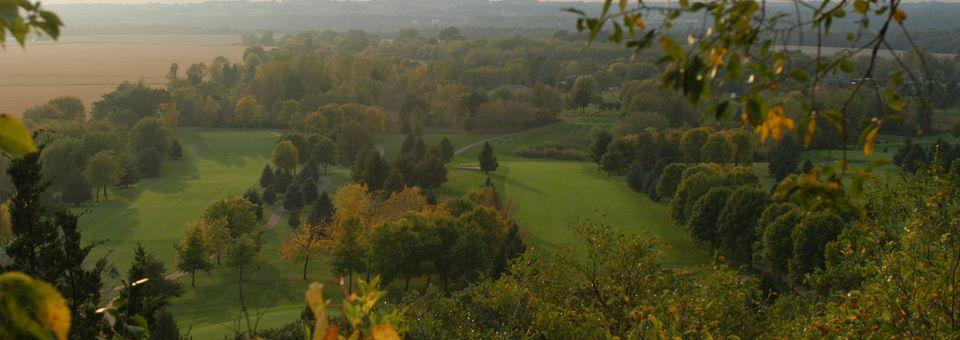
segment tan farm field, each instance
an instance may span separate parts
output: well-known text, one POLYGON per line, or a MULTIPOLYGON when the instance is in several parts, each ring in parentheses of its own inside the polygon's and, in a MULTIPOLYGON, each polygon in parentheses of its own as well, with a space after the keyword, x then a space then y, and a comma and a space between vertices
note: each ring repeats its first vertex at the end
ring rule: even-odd
POLYGON ((28 43, 25 49, 10 43, 0 54, 0 113, 19 115, 27 108, 44 103, 53 98, 68 95, 80 98, 88 107, 103 94, 111 91, 122 81, 142 81, 152 86, 163 86, 169 66, 175 62, 181 65, 181 74, 190 64, 200 62, 209 63, 214 57, 223 56, 239 63, 243 51, 240 35, 64 35, 58 42, 40 41, 28 43))

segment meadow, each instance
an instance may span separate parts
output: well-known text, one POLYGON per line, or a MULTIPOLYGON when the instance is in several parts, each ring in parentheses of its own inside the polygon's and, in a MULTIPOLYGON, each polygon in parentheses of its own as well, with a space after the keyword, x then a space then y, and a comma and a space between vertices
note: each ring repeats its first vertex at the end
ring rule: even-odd
POLYGON ((233 61, 240 61, 243 51, 240 35, 86 35, 77 33, 66 33, 57 41, 35 41, 22 48, 9 47, 0 55, 0 69, 4 70, 0 86, 0 112, 19 115, 27 108, 44 103, 53 98, 66 95, 78 97, 88 106, 103 94, 112 91, 120 82, 142 80, 150 86, 161 86, 166 84, 165 76, 170 65, 175 62, 181 64, 181 74, 191 63, 209 63, 214 57, 224 56, 233 61))

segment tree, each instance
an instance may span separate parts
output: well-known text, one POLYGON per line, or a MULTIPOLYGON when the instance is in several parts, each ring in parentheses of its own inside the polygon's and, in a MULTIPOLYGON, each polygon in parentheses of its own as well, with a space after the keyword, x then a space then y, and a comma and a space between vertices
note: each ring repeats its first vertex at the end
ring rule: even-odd
POLYGON ((601 102, 600 91, 600 87, 597 79, 592 76, 580 76, 575 81, 570 91, 570 102, 574 107, 582 110, 591 104, 597 104, 601 102))
POLYGON ((162 154, 168 152, 171 144, 169 134, 169 130, 160 118, 154 117, 148 117, 140 120, 134 125, 130 132, 130 147, 133 152, 137 153, 149 148, 153 148, 162 154))
POLYGON ((171 313, 165 309, 159 311, 156 315, 154 324, 150 326, 151 335, 150 339, 161 340, 180 340, 180 335, 179 330, 175 321, 171 313))
POLYGON ((183 151, 182 146, 178 140, 176 139, 171 139, 170 151, 170 155, 174 160, 182 158, 183 154, 183 151))
POLYGON ((320 251, 323 246, 322 228, 318 225, 305 225, 285 240, 281 246, 280 250, 280 254, 283 259, 287 261, 303 261, 303 269, 302 276, 304 281, 307 281, 307 270, 309 261, 314 255, 320 251))
POLYGON ((302 182, 301 195, 303 199, 305 205, 311 204, 315 202, 319 195, 318 188, 316 182, 312 179, 308 178, 302 182))
POLYGON ((670 209, 670 217, 677 223, 684 226, 693 212, 693 206, 700 197, 705 194, 714 187, 721 185, 723 179, 719 171, 713 170, 690 172, 697 167, 689 167, 684 173, 671 202, 670 209))
POLYGON ((713 133, 708 137, 706 141, 702 146, 700 152, 701 161, 709 163, 718 163, 716 164, 732 163, 736 162, 734 146, 723 133, 713 133))
POLYGON ((445 136, 440 140, 438 148, 440 152, 440 158, 444 164, 448 163, 452 160, 455 155, 455 148, 451 141, 445 136))
POLYGON ((350 165, 354 164, 354 160, 370 145, 371 141, 369 133, 357 122, 354 119, 342 127, 338 135, 336 145, 336 153, 339 158, 341 164, 350 165))
POLYGON ((106 267, 105 259, 96 260, 92 265, 86 261, 90 252, 97 244, 81 246, 81 235, 78 228, 77 217, 65 212, 48 210, 41 201, 44 187, 39 153, 32 153, 12 160, 7 171, 16 191, 10 199, 10 216, 13 240, 3 249, 9 258, 0 271, 18 271, 53 284, 69 302, 71 335, 77 338, 95 338, 103 331, 102 317, 94 311, 101 301, 102 275, 106 267))
POLYGON ((591 141, 589 147, 591 158, 597 165, 601 164, 602 157, 606 154, 608 146, 613 141, 613 135, 608 131, 604 129, 595 129, 591 131, 591 141))
POLYGON ((770 149, 768 156, 769 165, 768 170, 769 174, 779 183, 790 174, 795 173, 802 156, 802 149, 795 137, 791 135, 787 135, 778 143, 774 143, 770 149))
POLYGON ((139 171, 137 163, 131 160, 129 156, 124 156, 120 158, 121 164, 122 169, 123 167, 122 175, 118 184, 125 188, 129 186, 138 182, 140 177, 139 171))
POLYGON ((804 217, 792 232, 791 237, 793 241, 793 255, 788 264, 789 278, 795 284, 803 284, 806 275, 812 273, 816 269, 823 267, 825 259, 824 251, 828 243, 836 239, 844 228, 844 220, 833 212, 823 211, 814 213, 804 217))
POLYGON ((752 248, 758 237, 757 226, 757 219, 770 203, 770 195, 764 190, 747 186, 743 186, 734 190, 728 199, 717 221, 717 226, 720 236, 721 251, 731 257, 736 258, 747 263, 752 263, 752 248))
MULTIPOLYGON (((793 231, 801 221, 802 216, 799 210, 794 206, 783 204, 773 204, 766 209, 763 214, 767 219, 773 219, 768 223, 760 223, 758 228, 761 228, 760 244, 760 259, 762 264, 778 279, 788 273, 788 262, 793 256, 793 244, 792 235, 793 231)), ((766 219, 762 217, 761 220, 766 219)))
POLYGON ((248 201, 256 206, 256 215, 258 220, 262 220, 264 211, 263 206, 263 201, 260 195, 255 188, 250 188, 244 193, 243 197, 248 201))
POLYGON ((336 161, 337 151, 336 145, 329 138, 321 137, 313 148, 313 160, 323 166, 324 170, 324 175, 326 175, 329 166, 335 164, 336 161))
POLYGON ((718 219, 728 200, 732 193, 730 189, 723 187, 716 187, 710 189, 705 195, 697 200, 693 207, 693 211, 687 225, 692 238, 699 243, 709 245, 710 253, 713 254, 718 247, 720 242, 720 236, 717 224, 718 219))
POLYGON ((344 218, 337 220, 337 230, 332 247, 330 256, 331 265, 335 274, 348 277, 348 293, 352 293, 353 274, 363 272, 367 270, 366 245, 362 240, 361 227, 359 218, 355 217, 344 218))
POLYGON ((259 183, 262 188, 268 188, 273 185, 274 177, 274 172, 268 163, 267 165, 265 165, 260 178, 259 183))
POLYGON ((659 197, 673 197, 680 183, 683 173, 686 168, 686 164, 676 163, 668 165, 664 168, 656 184, 656 192, 659 197))
POLYGON ((419 161, 425 154, 427 150, 427 146, 422 137, 418 134, 412 133, 408 133, 401 145, 401 155, 407 156, 410 159, 415 162, 419 161))
MULTIPOLYGON (((299 212, 305 204, 303 199, 301 187, 297 183, 293 183, 288 186, 287 190, 284 195, 283 208, 289 212, 299 212)), ((291 225, 294 227, 296 225, 291 225)))
POLYGON ((329 196, 326 191, 323 191, 318 198, 308 218, 308 224, 313 225, 327 224, 331 222, 335 212, 335 208, 329 196))
POLYGON ((376 149, 371 147, 362 152, 356 159, 352 168, 351 177, 354 182, 359 183, 366 184, 371 191, 381 190, 390 170, 389 166, 376 149))
POLYGON ((753 155, 755 146, 754 143, 755 138, 754 134, 743 129, 736 129, 734 130, 729 130, 729 139, 733 146, 733 157, 735 165, 740 166, 750 166, 753 161, 753 155))
POLYGON ((451 26, 440 30, 437 39, 443 41, 461 39, 463 38, 460 35, 460 30, 456 27, 451 26))
POLYGON ((697 163, 701 161, 701 149, 709 137, 712 133, 712 129, 706 128, 693 128, 695 129, 690 129, 684 132, 680 141, 680 147, 685 159, 689 163, 697 163))
POLYGON ((276 145, 273 151, 273 156, 272 160, 274 165, 280 170, 296 174, 296 168, 300 161, 300 157, 299 152, 295 145, 290 140, 283 140, 276 145))
POLYGON ((134 253, 134 259, 128 272, 127 281, 131 283, 146 279, 148 280, 121 292, 121 296, 126 298, 126 312, 130 315, 140 315, 145 317, 152 326, 157 320, 157 311, 168 305, 171 299, 181 296, 183 292, 181 285, 177 282, 166 278, 166 269, 164 263, 151 254, 147 253, 139 242, 134 253))
POLYGON ((496 171, 499 165, 497 158, 492 147, 489 142, 485 142, 483 147, 479 156, 480 170, 487 174, 492 171, 496 171))
POLYGON ((245 198, 237 196, 221 200, 213 203, 208 206, 204 212, 203 219, 209 224, 215 223, 219 220, 225 221, 227 228, 232 236, 235 237, 252 232, 258 225, 258 219, 256 215, 256 206, 245 198))
POLYGON ((137 169, 139 174, 147 178, 154 178, 160 176, 162 165, 162 155, 157 149, 151 148, 146 148, 137 154, 137 169))
POLYGON ((378 273, 384 278, 384 282, 389 282, 395 279, 402 279, 406 282, 404 290, 408 289, 410 279, 430 273, 432 269, 433 251, 439 248, 439 240, 434 233, 429 232, 435 227, 429 217, 412 213, 405 215, 398 220, 385 222, 377 228, 372 231, 369 237, 369 248, 368 252, 373 270, 378 273))
POLYGON ((256 257, 259 248, 253 238, 249 234, 244 234, 239 236, 230 243, 227 248, 227 255, 226 259, 227 265, 238 268, 239 274, 239 281, 243 282, 243 273, 244 267, 253 263, 256 257))
POLYGON ((636 143, 625 138, 619 138, 611 142, 606 152, 601 159, 600 164, 601 169, 607 171, 608 174, 622 175, 628 168, 630 164, 634 161, 637 151, 636 143))
POLYGON ((447 170, 442 159, 443 155, 439 148, 431 147, 430 149, 417 165, 415 171, 416 183, 423 188, 430 190, 438 188, 447 180, 447 170))
POLYGON ((110 186, 118 185, 125 169, 122 166, 120 159, 111 151, 101 151, 88 160, 83 173, 85 179, 88 184, 97 188, 97 193, 96 198, 99 202, 99 196, 101 187, 106 201, 108 199, 107 192, 107 187, 110 186))
POLYGON ((627 173, 627 177, 626 179, 629 187, 633 190, 638 192, 642 191, 645 183, 646 175, 643 170, 643 168, 636 160, 631 164, 627 173))
POLYGON ((288 218, 287 223, 291 228, 296 229, 301 229, 302 219, 301 221, 302 208, 296 208, 298 209, 288 211, 288 218))
POLYGON ((237 101, 233 116, 233 123, 237 126, 244 128, 255 126, 260 119, 262 119, 263 111, 260 106, 254 98, 248 96, 244 96, 237 101))

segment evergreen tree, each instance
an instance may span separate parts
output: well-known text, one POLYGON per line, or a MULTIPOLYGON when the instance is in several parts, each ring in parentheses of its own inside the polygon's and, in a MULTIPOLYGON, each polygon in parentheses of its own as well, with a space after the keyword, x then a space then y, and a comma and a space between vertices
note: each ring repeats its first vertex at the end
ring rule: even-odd
POLYGON ((389 166, 376 149, 372 148, 366 148, 356 159, 353 165, 351 176, 352 180, 357 183, 362 183, 367 185, 370 191, 375 191, 383 189, 383 185, 386 180, 390 170, 389 166))
POLYGON ((308 218, 308 224, 315 225, 329 223, 332 221, 335 210, 333 203, 326 191, 323 191, 319 196, 308 218))
POLYGON ((589 147, 591 159, 599 165, 603 156, 607 153, 607 148, 613 139, 613 135, 609 131, 602 129, 596 129, 591 132, 591 142, 589 147))
POLYGON ((274 172, 268 163, 264 168, 261 175, 259 182, 262 188, 268 188, 273 184, 274 180, 274 172))
POLYGON ((290 212, 299 211, 304 205, 304 201, 302 195, 302 191, 300 187, 296 183, 292 183, 288 188, 284 196, 283 207, 286 210, 290 212))
POLYGON ((313 203, 318 197, 318 187, 316 183, 313 179, 307 178, 302 184, 301 192, 304 205, 308 205, 313 203))
POLYGON ((271 205, 275 203, 277 198, 276 196, 276 192, 273 186, 270 186, 265 188, 262 198, 264 203, 271 205))
POLYGON ((287 222, 290 227, 296 230, 300 228, 301 222, 301 218, 302 208, 294 210, 292 210, 288 211, 288 220, 287 222))
POLYGON ((182 146, 178 140, 177 139, 173 139, 172 138, 169 153, 170 151, 170 156, 174 159, 178 159, 182 158, 183 154, 183 151, 182 146))
POLYGON ((427 153, 420 161, 416 168, 416 182, 420 187, 431 190, 437 188, 447 181, 447 170, 442 160, 442 156, 440 150, 437 148, 432 148, 427 153))
POLYGON ((180 336, 178 327, 171 313, 165 309, 164 309, 156 314, 156 319, 154 323, 150 325, 150 329, 151 335, 150 339, 155 340, 179 340, 180 336))
POLYGON ((250 188, 245 192, 243 197, 253 204, 257 206, 256 213, 257 219, 260 220, 263 218, 264 213, 264 209, 263 207, 264 203, 260 195, 254 188, 250 188))
POLYGON ((156 312, 167 305, 171 299, 181 296, 183 292, 181 285, 177 282, 166 278, 166 269, 164 263, 151 254, 147 253, 139 242, 134 253, 134 260, 128 272, 127 282, 133 283, 144 279, 148 281, 131 287, 120 294, 126 298, 126 314, 131 315, 140 315, 147 319, 149 325, 155 324, 157 317, 156 312))
POLYGON ((488 174, 492 171, 496 171, 499 165, 497 158, 492 147, 489 142, 485 142, 480 154, 479 158, 480 168, 483 172, 488 174))
POLYGON ((802 170, 803 173, 809 173, 813 170, 814 166, 811 160, 809 159, 808 159, 803 162, 802 170))
POLYGON ((449 139, 445 135, 439 143, 438 146, 440 153, 441 158, 444 164, 449 163, 454 157, 456 152, 455 147, 449 139))
POLYGON ((627 173, 626 179, 629 187, 633 190, 638 192, 643 190, 645 185, 646 177, 643 171, 642 167, 639 163, 635 161, 631 165, 627 173))
POLYGON ((775 180, 778 183, 791 174, 796 172, 800 160, 802 155, 802 149, 798 141, 791 134, 787 134, 779 143, 775 143, 770 150, 768 156, 769 165, 768 168, 769 173, 775 180))
POLYGON ((107 262, 102 258, 90 266, 85 265, 89 253, 98 243, 81 247, 81 235, 78 229, 77 217, 65 212, 48 212, 40 201, 46 186, 42 181, 39 153, 34 153, 12 161, 7 171, 16 190, 10 200, 10 216, 13 240, 4 249, 10 261, 0 270, 5 271, 19 271, 50 283, 56 287, 68 301, 71 317, 71 336, 80 339, 96 339, 103 330, 102 315, 95 313, 100 303, 103 273, 107 262))
POLYGON ((293 175, 289 172, 280 169, 276 169, 273 181, 273 188, 276 193, 285 193, 292 183, 293 185, 294 179, 293 175))

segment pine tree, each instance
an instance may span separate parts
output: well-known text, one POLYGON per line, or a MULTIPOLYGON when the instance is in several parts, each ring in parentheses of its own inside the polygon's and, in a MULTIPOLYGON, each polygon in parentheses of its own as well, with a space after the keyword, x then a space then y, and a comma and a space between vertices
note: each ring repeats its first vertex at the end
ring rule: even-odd
POLYGON ((429 152, 425 155, 417 165, 415 172, 416 174, 416 183, 423 188, 432 190, 437 188, 447 181, 447 170, 442 160, 442 155, 440 155, 440 150, 436 148, 431 148, 429 152))
POLYGON ((273 185, 274 179, 274 172, 268 163, 264 168, 259 182, 261 187, 267 188, 273 185))
POLYGON ((304 202, 301 189, 296 183, 292 183, 288 188, 284 196, 283 207, 286 210, 291 212, 295 211, 299 211, 304 206, 304 202))
POLYGON ((308 218, 308 224, 315 225, 330 223, 335 212, 335 208, 329 196, 325 190, 319 196, 308 218))
POLYGON ((262 219, 264 214, 263 201, 258 192, 254 188, 250 188, 245 192, 243 197, 253 204, 257 206, 256 213, 257 219, 260 220, 262 219))
POLYGON ((288 210, 288 220, 287 222, 290 227, 296 230, 300 228, 301 224, 301 218, 300 216, 302 212, 302 208, 294 210, 288 210))
POLYGON ((311 204, 317 199, 319 194, 317 185, 315 181, 311 178, 307 178, 302 184, 301 192, 304 204, 305 205, 311 204))
POLYGON ((487 174, 492 171, 496 171, 499 165, 493 149, 489 142, 485 142, 483 148, 480 153, 479 160, 481 171, 487 174))
POLYGON ((456 152, 455 147, 449 139, 445 135, 439 143, 440 156, 444 164, 449 163, 454 157, 456 152))
POLYGON ((643 169, 639 162, 634 161, 631 165, 627 173, 626 179, 629 187, 635 191, 639 191, 643 190, 645 182, 646 177, 643 171, 643 169))
POLYGON ((177 139, 173 139, 172 138, 169 152, 171 157, 176 160, 182 158, 183 154, 182 146, 178 140, 177 139))
POLYGON ((265 188, 262 198, 265 203, 269 205, 271 205, 275 203, 277 198, 276 196, 276 192, 272 185, 270 186, 265 188))
POLYGON ((39 153, 34 153, 12 161, 8 169, 11 180, 15 187, 14 195, 10 199, 10 216, 13 239, 4 250, 11 260, 0 271, 18 271, 53 284, 69 302, 71 316, 71 336, 80 339, 96 338, 103 331, 102 316, 94 312, 100 301, 100 291, 102 287, 102 276, 107 262, 102 258, 91 265, 84 265, 90 252, 98 243, 81 247, 81 235, 78 228, 77 217, 65 212, 48 212, 40 200, 46 187, 42 180, 39 153))
POLYGON ((146 278, 147 281, 122 292, 121 295, 126 297, 128 315, 140 315, 147 319, 149 324, 154 324, 157 316, 156 312, 168 304, 170 299, 181 296, 183 292, 181 286, 178 282, 166 279, 166 269, 164 263, 151 254, 147 253, 139 242, 134 253, 134 260, 128 272, 127 282, 136 282, 146 278))

